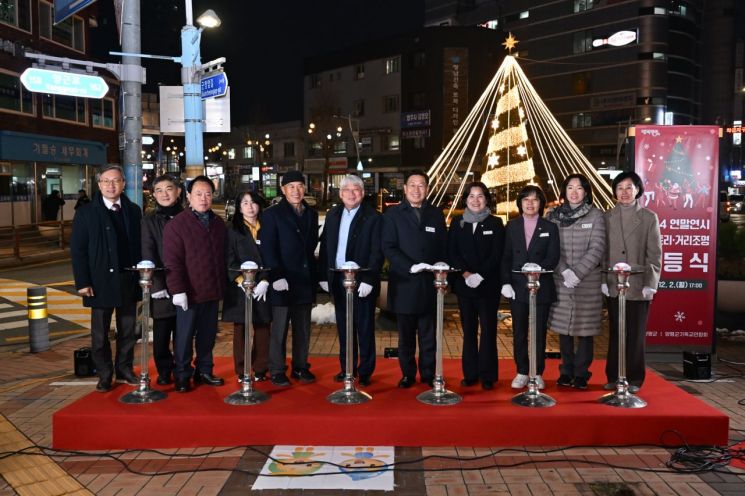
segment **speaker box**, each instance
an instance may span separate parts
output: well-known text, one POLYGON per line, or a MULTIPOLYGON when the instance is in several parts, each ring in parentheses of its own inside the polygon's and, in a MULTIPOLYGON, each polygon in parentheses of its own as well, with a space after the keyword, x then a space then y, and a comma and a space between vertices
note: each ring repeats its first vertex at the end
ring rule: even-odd
POLYGON ((74 374, 78 377, 87 377, 94 376, 96 372, 93 362, 90 347, 83 347, 74 351, 74 374))
POLYGON ((707 353, 687 352, 683 352, 683 371, 686 379, 697 380, 711 379, 711 355, 707 353))

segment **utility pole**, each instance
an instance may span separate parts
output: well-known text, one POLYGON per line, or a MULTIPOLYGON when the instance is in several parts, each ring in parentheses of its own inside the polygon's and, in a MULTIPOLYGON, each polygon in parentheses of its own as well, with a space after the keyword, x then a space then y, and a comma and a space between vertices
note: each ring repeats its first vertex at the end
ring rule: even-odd
MULTIPOLYGON (((136 71, 123 71, 121 86, 124 113, 123 118, 123 164, 126 178, 126 193, 128 198, 142 207, 143 202, 142 179, 142 160, 141 156, 142 142, 142 114, 141 81, 125 74, 132 74, 136 71)), ((122 7, 122 51, 128 54, 139 54, 141 50, 140 0, 124 0, 122 7)), ((140 56, 127 55, 122 57, 123 66, 141 66, 140 56)))
POLYGON ((184 112, 185 146, 185 157, 186 161, 185 168, 187 179, 204 174, 203 131, 204 116, 201 97, 200 76, 201 67, 200 48, 201 31, 193 25, 192 0, 185 0, 186 22, 181 31, 181 40, 182 54, 180 59, 182 67, 181 71, 183 90, 184 112))

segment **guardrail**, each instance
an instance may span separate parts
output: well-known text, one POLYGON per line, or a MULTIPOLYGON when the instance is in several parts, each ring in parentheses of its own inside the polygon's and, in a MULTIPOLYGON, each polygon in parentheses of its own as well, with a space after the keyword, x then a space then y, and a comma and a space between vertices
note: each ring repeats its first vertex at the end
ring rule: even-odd
POLYGON ((36 258, 49 254, 66 252, 72 229, 72 221, 50 221, 24 225, 0 227, 0 262, 7 264, 15 260, 20 262, 32 257, 36 258))

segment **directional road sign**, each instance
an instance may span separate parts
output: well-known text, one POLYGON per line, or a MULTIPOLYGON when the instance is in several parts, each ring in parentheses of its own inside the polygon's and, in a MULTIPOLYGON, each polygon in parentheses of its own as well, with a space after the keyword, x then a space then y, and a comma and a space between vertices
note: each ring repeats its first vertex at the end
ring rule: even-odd
POLYGON ((70 16, 92 4, 96 0, 54 0, 55 19, 54 23, 57 24, 63 21, 70 16))
POLYGON ((223 72, 220 72, 201 78, 201 96, 202 100, 210 98, 221 97, 227 93, 228 83, 227 75, 223 72))
POLYGON ((36 68, 32 67, 25 70, 20 77, 21 81, 26 89, 32 92, 41 92, 62 95, 79 97, 101 99, 107 94, 109 88, 104 79, 100 76, 36 68))

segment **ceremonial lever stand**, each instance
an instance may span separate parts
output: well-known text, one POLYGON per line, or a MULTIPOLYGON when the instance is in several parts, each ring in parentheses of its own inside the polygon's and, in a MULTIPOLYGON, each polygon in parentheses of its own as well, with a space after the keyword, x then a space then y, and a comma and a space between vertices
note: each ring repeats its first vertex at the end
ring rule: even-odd
POLYGON ((353 348, 354 344, 353 325, 354 321, 353 314, 354 291, 356 287, 356 272, 367 270, 359 268, 355 262, 345 262, 340 269, 334 269, 335 272, 340 272, 344 274, 343 286, 346 293, 346 334, 344 387, 330 394, 327 399, 330 403, 343 405, 358 404, 364 403, 370 400, 371 396, 366 392, 357 390, 355 386, 355 379, 353 373, 353 348))
POLYGON ((244 311, 244 355, 243 378, 241 385, 241 389, 231 394, 224 399, 225 403, 232 405, 255 405, 268 401, 271 397, 267 394, 254 388, 254 379, 251 371, 252 367, 251 354, 254 329, 252 321, 253 308, 252 304, 253 298, 253 290, 255 286, 255 276, 259 268, 255 262, 251 261, 247 261, 242 264, 240 269, 243 274, 242 286, 244 291, 245 304, 244 311))
POLYGON ((444 298, 448 287, 447 277, 450 272, 458 272, 459 270, 449 268, 447 264, 438 262, 429 269, 434 275, 434 285, 437 291, 436 334, 436 367, 432 390, 423 392, 417 396, 417 400, 425 404, 442 406, 459 404, 462 400, 460 395, 445 388, 445 382, 443 374, 443 361, 442 350, 444 319, 444 298))
POLYGON ((644 408, 647 404, 644 400, 630 392, 626 376, 626 293, 629 286, 628 278, 633 274, 643 273, 639 270, 632 270, 629 265, 622 263, 618 263, 611 269, 603 272, 615 273, 617 277, 618 303, 618 374, 615 392, 604 395, 598 401, 606 405, 623 408, 644 408))
POLYGON ((528 389, 525 392, 518 394, 512 398, 512 403, 516 405, 528 407, 539 408, 555 406, 556 402, 552 397, 539 391, 536 378, 537 374, 537 344, 536 317, 537 293, 540 287, 539 277, 543 274, 553 272, 545 270, 533 263, 529 268, 527 263, 521 270, 514 272, 521 273, 527 277, 527 286, 529 293, 529 375, 528 389))
POLYGON ((141 338, 141 365, 140 382, 137 389, 121 397, 120 402, 127 404, 140 404, 151 403, 165 399, 168 395, 161 391, 151 389, 148 370, 149 360, 148 354, 149 336, 150 302, 150 289, 152 285, 152 279, 153 271, 156 270, 154 262, 147 260, 143 260, 137 264, 136 269, 139 273, 139 284, 142 290, 141 338))

